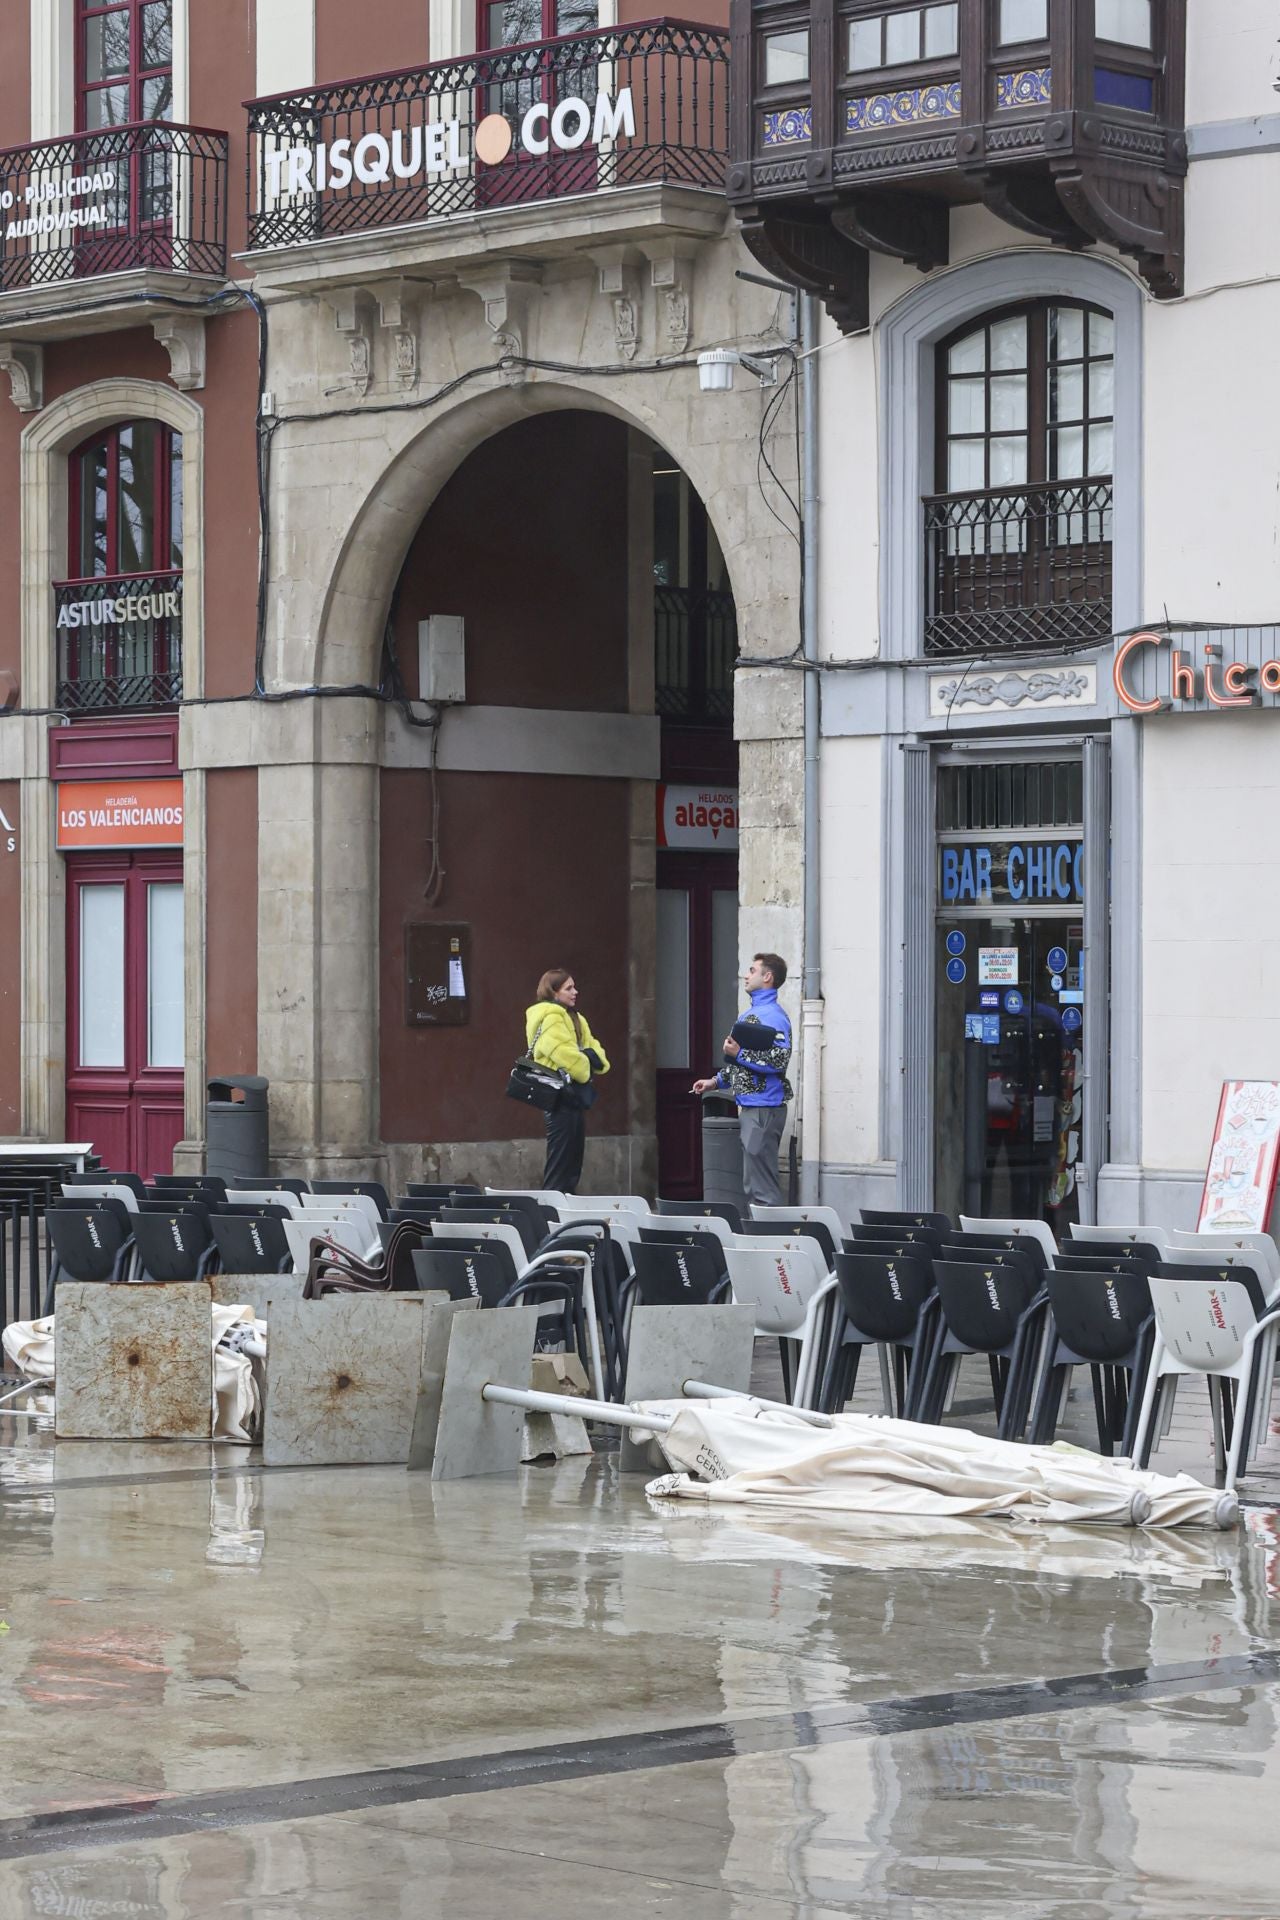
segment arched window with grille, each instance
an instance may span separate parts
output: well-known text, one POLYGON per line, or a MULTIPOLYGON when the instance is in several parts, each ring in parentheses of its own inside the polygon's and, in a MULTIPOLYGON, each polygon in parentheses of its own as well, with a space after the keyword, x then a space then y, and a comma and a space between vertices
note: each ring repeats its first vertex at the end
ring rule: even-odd
POLYGON ((1079 303, 1046 299, 993 313, 940 343, 936 351, 936 492, 925 500, 926 580, 925 651, 935 655, 986 654, 1101 642, 1110 636, 1114 410, 1114 322, 1110 313, 1079 303))
POLYGON ((71 454, 69 464, 69 545, 67 578, 55 585, 59 707, 72 713, 170 706, 182 696, 183 459, 181 434, 153 420, 134 420, 97 431, 71 454))

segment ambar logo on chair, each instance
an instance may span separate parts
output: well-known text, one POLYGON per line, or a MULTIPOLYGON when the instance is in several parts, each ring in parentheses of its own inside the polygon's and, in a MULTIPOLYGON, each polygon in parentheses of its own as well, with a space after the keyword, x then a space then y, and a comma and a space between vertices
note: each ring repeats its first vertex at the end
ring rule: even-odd
POLYGON ((182 846, 184 834, 183 784, 180 776, 124 783, 117 781, 60 783, 57 789, 57 846, 59 850, 141 849, 182 846))

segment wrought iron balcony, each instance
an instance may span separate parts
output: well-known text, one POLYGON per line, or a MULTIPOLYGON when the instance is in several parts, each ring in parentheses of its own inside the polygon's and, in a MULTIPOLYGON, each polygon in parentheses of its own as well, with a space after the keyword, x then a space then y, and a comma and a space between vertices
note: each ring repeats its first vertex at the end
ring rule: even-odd
POLYGON ((733 677, 738 648, 735 605, 731 592, 699 591, 660 585, 655 587, 655 672, 657 713, 667 719, 702 725, 733 719, 733 677))
POLYGON ((982 656, 1104 643, 1112 632, 1112 481, 1108 478, 931 497, 924 501, 926 569, 925 653, 936 656, 982 656))
POLYGON ((892 0, 732 0, 735 73, 753 78, 735 89, 727 190, 753 251, 769 271, 821 296, 846 331, 867 325, 867 253, 884 252, 928 271, 948 261, 950 207, 982 202, 1020 231, 1072 248, 1102 241, 1128 253, 1158 298, 1182 291, 1183 251, 1185 0, 923 0, 905 7, 892 0))
POLYGON ((227 134, 160 121, 97 130, 0 152, 0 297, 46 289, 73 292, 78 301, 85 299, 85 282, 103 276, 137 272, 222 279, 226 274, 227 134))
POLYGON ((676 184, 722 191, 728 147, 728 36, 713 29, 666 19, 477 53, 460 59, 248 103, 251 153, 249 223, 251 250, 275 249, 339 235, 448 220, 453 216, 645 185, 676 184))
POLYGON ((57 653, 57 707, 64 712, 100 714, 174 706, 182 697, 182 573, 168 571, 57 583, 54 588, 57 653))

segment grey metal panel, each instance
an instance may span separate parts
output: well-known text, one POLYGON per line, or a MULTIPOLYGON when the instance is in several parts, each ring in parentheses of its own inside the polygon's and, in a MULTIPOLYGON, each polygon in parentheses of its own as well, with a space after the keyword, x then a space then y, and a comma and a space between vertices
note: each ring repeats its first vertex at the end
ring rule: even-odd
POLYGON ((1189 160, 1217 159, 1272 152, 1280 148, 1280 115, 1268 114, 1217 122, 1204 123, 1186 128, 1189 160))
POLYGON ((1097 1222, 1098 1173, 1108 1157, 1107 1138, 1110 1097, 1110 741, 1104 737, 1090 737, 1083 742, 1084 838, 1084 987, 1086 999, 1083 1104, 1083 1150, 1077 1173, 1081 1218, 1087 1225, 1097 1222))
POLYGON ((901 1205, 926 1208, 931 1204, 933 1180, 933 1086, 932 1063, 933 1031, 933 826, 931 753, 927 744, 904 745, 904 896, 902 965, 903 987, 903 1136, 901 1156, 901 1205))

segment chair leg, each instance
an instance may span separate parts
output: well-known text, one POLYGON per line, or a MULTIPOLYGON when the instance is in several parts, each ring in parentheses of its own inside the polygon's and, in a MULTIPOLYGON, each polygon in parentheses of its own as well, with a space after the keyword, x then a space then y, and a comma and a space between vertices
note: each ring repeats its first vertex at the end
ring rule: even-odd
POLYGON ((1031 1420, 1029 1440, 1032 1445, 1047 1445, 1052 1443, 1058 1423, 1057 1409, 1061 1406, 1064 1385, 1070 1376, 1071 1369, 1064 1365, 1055 1365, 1047 1369, 1042 1377, 1031 1420))
POLYGON ((832 1404, 836 1391, 844 1356, 844 1334, 848 1325, 847 1315, 841 1305, 836 1309, 823 1368, 817 1403, 819 1410, 829 1413, 836 1410, 832 1404))
POLYGON ((789 1404, 793 1404, 793 1384, 792 1359, 789 1349, 789 1342, 785 1337, 778 1340, 778 1346, 784 1393, 783 1397, 789 1404))
POLYGON ((1247 1471, 1250 1424, 1245 1415, 1248 1396, 1244 1389, 1246 1383, 1242 1383, 1242 1389, 1237 1410, 1238 1415, 1223 1476, 1217 1484, 1228 1490, 1233 1490, 1242 1467, 1247 1471))
POLYGON ((1163 1356, 1160 1342, 1156 1337, 1147 1367, 1141 1401, 1129 1456, 1141 1467, 1146 1467, 1150 1457, 1156 1400, 1160 1377, 1159 1368, 1163 1356))
MULTIPOLYGON (((883 1411, 888 1417, 894 1414, 894 1381, 892 1376, 900 1373, 900 1356, 896 1353, 891 1363, 889 1351, 885 1344, 881 1343, 877 1345, 883 1411)), ((898 1382, 897 1405, 901 1408, 903 1388, 900 1380, 898 1382)))
POLYGON ((1210 1375, 1208 1380, 1213 1432, 1215 1486, 1222 1488, 1225 1482, 1226 1464, 1226 1445, 1225 1441, 1222 1393, 1223 1383, 1219 1377, 1210 1375))
POLYGON ((1107 1452, 1106 1439, 1107 1418, 1101 1366, 1095 1364, 1090 1366, 1090 1373, 1095 1415, 1095 1422, 1100 1452, 1107 1452))

